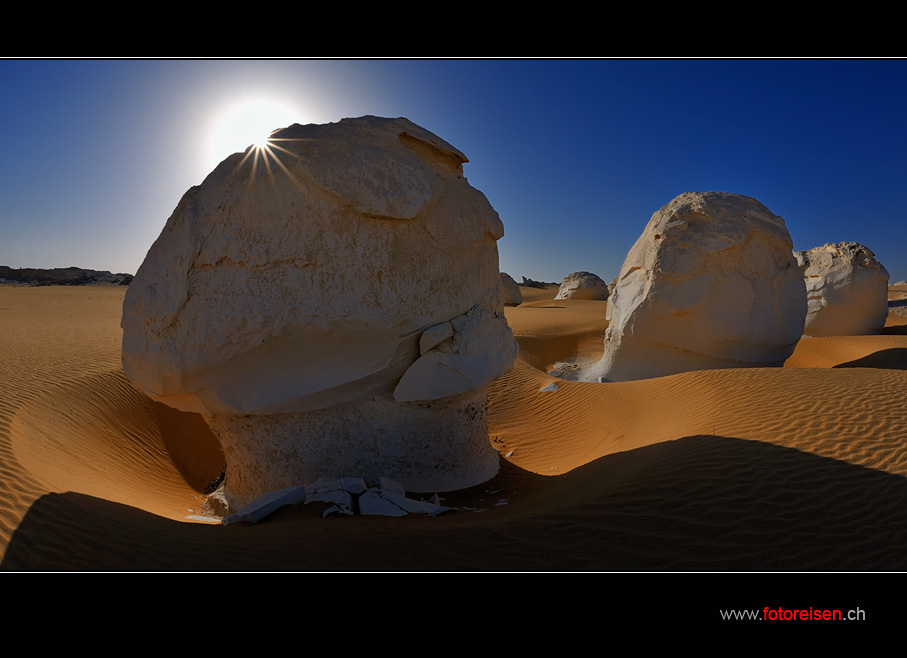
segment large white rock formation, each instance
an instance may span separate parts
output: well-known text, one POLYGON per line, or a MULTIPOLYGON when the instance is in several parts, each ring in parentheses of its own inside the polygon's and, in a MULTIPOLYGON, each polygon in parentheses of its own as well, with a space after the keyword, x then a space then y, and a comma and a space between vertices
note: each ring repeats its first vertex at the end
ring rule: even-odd
POLYGON ((501 287, 502 286, 503 301, 506 306, 519 306, 522 302, 522 293, 519 286, 509 274, 502 272, 500 274, 501 287))
POLYGON ((562 300, 572 299, 581 300, 607 300, 609 295, 608 284, 595 274, 589 272, 581 271, 570 274, 563 279, 555 299, 562 300))
POLYGON ((609 324, 606 334, 604 355, 600 362, 584 372, 583 379, 617 381, 648 378, 702 369, 780 365, 792 352, 802 332, 806 310, 806 291, 791 249, 792 241, 783 220, 753 198, 727 193, 683 193, 654 214, 626 258, 606 310, 609 324))
POLYGON ((487 440, 485 386, 511 368, 518 348, 504 317, 496 241, 503 235, 503 224, 483 194, 468 184, 461 168, 467 157, 444 140, 405 119, 363 117, 326 125, 295 125, 272 133, 270 152, 250 150, 227 158, 199 185, 185 194, 137 273, 123 304, 123 366, 131 382, 153 398, 180 409, 202 413, 221 441, 227 464, 225 495, 235 510, 265 492, 332 476, 392 477, 411 491, 450 490, 478 484, 496 474, 499 459, 487 440))
POLYGON ((806 251, 794 252, 803 273, 807 289, 808 303, 804 332, 806 336, 861 335, 879 334, 888 316, 888 288, 889 274, 870 249, 856 242, 842 242, 838 244, 829 244, 806 251))

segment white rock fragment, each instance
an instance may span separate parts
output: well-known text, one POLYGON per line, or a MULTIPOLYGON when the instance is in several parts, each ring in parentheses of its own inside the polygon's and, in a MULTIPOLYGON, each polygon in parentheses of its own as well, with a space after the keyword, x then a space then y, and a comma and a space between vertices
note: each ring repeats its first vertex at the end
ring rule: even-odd
POLYGON ((359 504, 360 514, 365 515, 376 515, 398 517, 407 515, 407 512, 383 496, 380 490, 376 489, 370 489, 363 494, 359 499, 359 504))
POLYGON ((453 326, 449 321, 426 329, 421 336, 419 344, 420 356, 433 349, 449 338, 453 336, 454 331, 453 326))
POLYGON ((362 478, 345 477, 340 479, 340 489, 352 495, 360 495, 365 492, 368 488, 364 479, 362 478))
POLYGON ((196 521, 200 522, 218 524, 222 523, 222 519, 219 517, 215 517, 200 515, 191 515, 186 517, 187 519, 196 521))
POLYGON ((460 395, 471 391, 482 390, 503 372, 511 369, 517 353, 517 345, 508 339, 512 334, 506 324, 494 323, 487 309, 477 306, 466 313, 453 319, 448 323, 452 329, 450 344, 444 343, 447 349, 432 349, 421 355, 403 375, 393 394, 395 400, 399 402, 427 401, 460 395), (494 351, 489 346, 498 346, 494 351))
POLYGON ((552 383, 546 386, 539 389, 539 392, 555 392, 559 390, 558 384, 552 383))
POLYGON ((405 491, 402 484, 390 478, 383 476, 379 478, 379 486, 380 490, 395 493, 401 495, 405 495, 405 491))
POLYGON ((589 272, 581 271, 570 274, 563 279, 558 293, 554 299, 561 300, 573 299, 580 300, 607 300, 609 296, 608 284, 598 276, 589 272))
POLYGON ((381 491, 380 494, 384 499, 390 501, 401 509, 408 513, 414 513, 436 515, 448 510, 448 508, 437 505, 424 501, 415 500, 394 492, 385 491, 381 491))
POLYGON ((322 502, 333 503, 337 508, 345 513, 349 514, 353 514, 353 500, 352 496, 349 492, 338 489, 331 491, 325 491, 318 493, 309 493, 306 498, 305 504, 310 504, 314 502, 322 502))
POLYGON ((792 241, 783 219, 752 198, 734 194, 709 192, 682 194, 655 213, 626 258, 606 310, 609 325, 606 332, 604 356, 598 364, 584 370, 581 378, 586 381, 621 381, 654 377, 701 369, 781 365, 792 352, 802 333, 806 311, 806 290, 791 249, 792 241))
POLYGON ((237 522, 254 523, 259 521, 285 505, 299 505, 304 503, 306 499, 306 490, 304 486, 296 486, 266 493, 253 500, 236 513, 223 517, 222 525, 229 525, 237 522))
POLYGON ((888 317, 888 288, 889 274, 870 249, 856 242, 842 242, 838 244, 829 244, 806 251, 793 252, 803 272, 807 291, 808 307, 803 335, 812 336, 879 335, 888 317))
POLYGON ((123 310, 123 367, 131 382, 154 399, 182 410, 202 413, 222 444, 227 464, 224 493, 233 510, 265 492, 332 473, 353 472, 373 480, 385 472, 415 491, 450 490, 476 485, 497 473, 497 453, 488 445, 485 386, 512 367, 518 348, 505 320, 496 241, 504 235, 502 222, 483 194, 469 185, 462 171, 467 157, 442 139, 407 120, 360 117, 322 126, 297 124, 271 134, 275 156, 252 150, 226 158, 200 185, 187 191, 142 264, 126 295, 123 310), (438 335, 448 325, 452 334, 433 344, 438 335))

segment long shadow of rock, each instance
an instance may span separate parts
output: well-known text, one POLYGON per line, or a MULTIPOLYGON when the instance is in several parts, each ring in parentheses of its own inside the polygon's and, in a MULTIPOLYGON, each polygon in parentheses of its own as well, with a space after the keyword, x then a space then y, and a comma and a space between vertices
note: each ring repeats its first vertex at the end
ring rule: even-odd
POLYGON ((122 505, 73 493, 48 495, 36 502, 15 532, 0 568, 7 570, 122 570, 485 571, 609 571, 899 571, 907 568, 907 478, 771 444, 716 436, 694 436, 601 458, 563 476, 545 477, 528 473, 504 461, 500 475, 485 485, 446 496, 448 505, 485 511, 457 511, 436 517, 379 518, 375 517, 323 518, 316 506, 283 509, 255 526, 212 527, 171 521, 122 505))
POLYGON ((907 348, 890 348, 875 352, 859 359, 835 365, 834 368, 873 368, 890 369, 907 370, 907 348))

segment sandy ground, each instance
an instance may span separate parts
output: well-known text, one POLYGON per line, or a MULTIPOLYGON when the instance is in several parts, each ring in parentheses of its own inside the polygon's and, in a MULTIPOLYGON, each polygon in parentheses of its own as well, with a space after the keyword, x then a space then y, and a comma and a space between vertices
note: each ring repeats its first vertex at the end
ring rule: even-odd
POLYGON ((541 291, 523 288, 524 304, 505 311, 521 347, 517 366, 490 387, 489 439, 501 455, 500 475, 480 487, 441 495, 455 510, 441 516, 322 518, 323 504, 283 509, 258 525, 226 527, 190 521, 223 465, 219 446, 201 419, 151 402, 131 388, 121 371, 119 321, 124 287, 0 287, 0 541, 3 570, 245 570, 370 571, 377 570, 620 571, 899 571, 907 568, 907 336, 907 289, 891 289, 889 323, 881 336, 803 339, 784 368, 702 371, 637 382, 597 384, 558 380, 546 374, 557 361, 596 358, 602 351, 605 302, 553 300, 557 287, 541 291), (554 392, 539 392, 552 381, 560 387, 554 392))

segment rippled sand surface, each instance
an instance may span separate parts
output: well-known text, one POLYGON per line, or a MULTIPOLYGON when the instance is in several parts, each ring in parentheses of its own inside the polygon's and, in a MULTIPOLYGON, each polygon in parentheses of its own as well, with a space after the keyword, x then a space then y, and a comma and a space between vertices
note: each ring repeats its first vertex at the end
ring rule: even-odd
POLYGON ((201 418, 154 403, 132 389, 121 371, 119 319, 124 289, 119 287, 0 287, 0 543, 4 570, 662 570, 905 570, 907 534, 907 319, 896 312, 907 291, 893 290, 890 324, 882 336, 803 339, 784 368, 699 371, 644 381, 604 384, 563 381, 546 374, 557 362, 596 358, 601 352, 605 302, 552 300, 557 291, 524 289, 524 304, 505 312, 521 346, 517 367, 490 387, 489 439, 501 455, 501 473, 482 487, 441 495, 455 511, 432 518, 322 518, 323 505, 285 508, 258 525, 221 527, 192 521, 208 485, 224 467, 219 447, 201 418), (558 391, 539 391, 554 382, 558 391))

